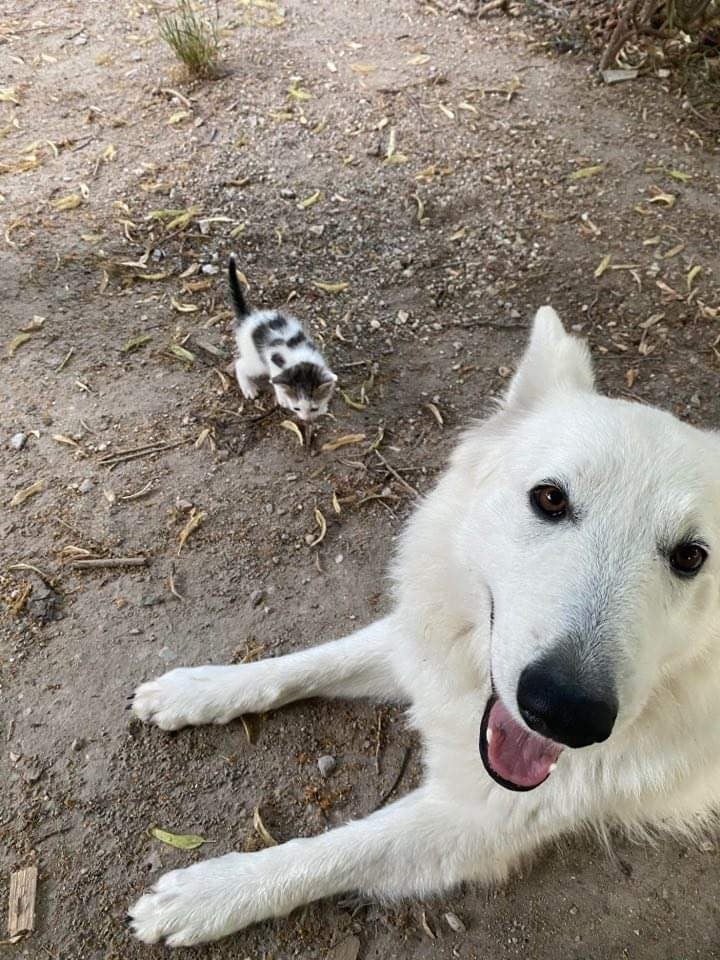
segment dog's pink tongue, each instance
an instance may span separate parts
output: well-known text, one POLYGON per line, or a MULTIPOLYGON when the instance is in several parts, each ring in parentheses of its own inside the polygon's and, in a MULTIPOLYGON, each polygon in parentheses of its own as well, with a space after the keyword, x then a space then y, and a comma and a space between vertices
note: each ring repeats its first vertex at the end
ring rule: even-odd
POLYGON ((487 724, 487 730, 489 735, 487 749, 488 759, 494 771, 503 779, 521 788, 531 788, 539 785, 549 776, 562 750, 562 746, 529 731, 515 720, 501 701, 497 699, 491 708, 487 724))

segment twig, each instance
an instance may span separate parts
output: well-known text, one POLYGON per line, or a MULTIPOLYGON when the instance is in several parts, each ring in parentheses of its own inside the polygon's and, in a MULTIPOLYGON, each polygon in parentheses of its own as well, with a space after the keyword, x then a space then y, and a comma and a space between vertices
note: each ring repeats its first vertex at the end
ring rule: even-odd
POLYGON ((140 556, 136 557, 126 557, 91 559, 83 559, 71 561, 70 566, 75 569, 106 569, 127 566, 146 566, 148 563, 148 558, 140 556))
POLYGON ((74 353, 74 348, 70 348, 70 349, 62 361, 59 365, 55 370, 56 373, 62 371, 71 358, 74 353))
POLYGON ((121 451, 107 456, 98 461, 99 465, 106 466, 111 469, 120 463, 149 456, 153 454, 170 450, 191 442, 193 438, 185 438, 174 442, 162 444, 157 443, 125 451, 121 451))
POLYGON ((383 795, 373 811, 374 812, 383 807, 388 800, 394 793, 400 784, 408 765, 412 751, 412 747, 406 747, 404 754, 398 773, 392 785, 383 795))
POLYGON ((180 93, 176 90, 171 88, 159 88, 159 92, 162 93, 167 94, 178 99, 183 105, 192 110, 192 104, 190 100, 185 97, 180 93))
POLYGON ((375 762, 376 775, 380 775, 380 767, 379 756, 381 747, 382 725, 383 714, 382 709, 378 709, 378 713, 376 737, 375 762))
POLYGON ((404 488, 417 497, 421 496, 418 490, 408 483, 388 462, 378 450, 374 450, 375 455, 391 474, 404 488))
POLYGON ((152 491, 155 480, 151 478, 141 489, 134 493, 120 496, 119 499, 124 502, 129 502, 140 498, 146 495, 152 491))

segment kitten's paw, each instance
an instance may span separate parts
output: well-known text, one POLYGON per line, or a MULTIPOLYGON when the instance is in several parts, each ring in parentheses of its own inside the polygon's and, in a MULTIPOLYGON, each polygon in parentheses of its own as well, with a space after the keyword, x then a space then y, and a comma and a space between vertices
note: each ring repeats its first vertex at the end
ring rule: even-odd
POLYGON ((244 711, 236 708, 237 702, 229 702, 229 692, 226 681, 227 671, 234 668, 218 666, 203 666, 197 668, 175 669, 151 681, 143 683, 136 689, 131 705, 133 713, 143 721, 151 722, 165 730, 176 730, 187 725, 218 724, 227 723, 244 711))
POLYGON ((254 399, 258 396, 259 390, 257 386, 251 382, 248 382, 240 385, 241 391, 245 399, 254 399))
POLYGON ((190 946, 216 940, 270 915, 268 904, 264 904, 258 899, 257 892, 260 888, 257 867, 253 870, 250 861, 263 855, 234 853, 162 875, 150 892, 142 896, 131 908, 128 915, 128 924, 133 934, 144 943, 156 943, 160 941, 171 947, 190 946))

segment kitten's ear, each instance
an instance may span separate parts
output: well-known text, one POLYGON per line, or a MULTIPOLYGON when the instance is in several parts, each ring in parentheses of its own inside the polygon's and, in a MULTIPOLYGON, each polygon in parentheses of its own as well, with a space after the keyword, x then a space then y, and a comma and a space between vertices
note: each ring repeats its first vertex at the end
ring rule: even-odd
POLYGON ((325 370, 323 373, 322 385, 336 384, 338 378, 336 374, 329 370, 325 370))
POLYGON ((336 375, 328 371, 326 379, 316 388, 315 393, 319 398, 323 398, 329 396, 333 390, 337 379, 336 375))

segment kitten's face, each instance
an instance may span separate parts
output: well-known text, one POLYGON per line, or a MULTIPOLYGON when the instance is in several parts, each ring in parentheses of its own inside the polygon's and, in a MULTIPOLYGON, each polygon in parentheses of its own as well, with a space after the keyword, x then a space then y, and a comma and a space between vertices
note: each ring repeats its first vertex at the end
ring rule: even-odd
POLYGON ((316 388, 310 396, 302 391, 296 392, 281 384, 273 384, 277 401, 280 405, 293 412, 297 418, 303 422, 310 422, 327 413, 336 381, 331 381, 316 388))

